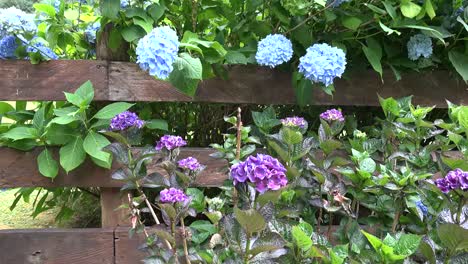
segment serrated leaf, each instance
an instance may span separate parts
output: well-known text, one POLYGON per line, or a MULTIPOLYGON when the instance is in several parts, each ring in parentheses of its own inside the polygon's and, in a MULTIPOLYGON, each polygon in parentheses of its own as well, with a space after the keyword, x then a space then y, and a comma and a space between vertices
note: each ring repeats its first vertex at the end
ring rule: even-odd
POLYGON ((24 139, 34 139, 38 137, 38 132, 36 128, 28 127, 15 127, 2 134, 2 137, 14 140, 14 141, 24 139))
POLYGON ((437 228, 437 232, 442 243, 446 247, 454 252, 458 250, 468 250, 468 230, 455 224, 442 224, 437 228))
POLYGON ((169 77, 169 81, 179 90, 184 93, 192 97, 195 96, 199 81, 202 79, 203 68, 200 59, 191 57, 188 53, 181 53, 174 63, 174 69, 171 73, 169 77))
POLYGON ((461 76, 465 82, 468 82, 468 55, 459 52, 454 50, 450 50, 448 54, 449 59, 452 64, 456 70, 461 76))
POLYGON ((102 15, 103 16, 111 19, 111 20, 119 18, 117 16, 120 9, 120 0, 102 0, 100 3, 100 7, 102 15))
POLYGON ((166 131, 168 131, 168 125, 167 121, 160 119, 151 119, 153 120, 145 121, 145 127, 149 128, 150 129, 158 129, 166 131))
POLYGON ((80 137, 75 137, 75 139, 68 143, 64 146, 60 148, 59 155, 60 153, 60 163, 67 173, 77 167, 85 161, 86 153, 83 148, 83 139, 80 137))
POLYGON ((293 239, 296 244, 302 251, 306 251, 310 249, 312 246, 312 239, 298 226, 293 226, 291 232, 293 239))
POLYGON ((46 148, 39 154, 39 155, 37 159, 38 167, 40 173, 44 176, 50 178, 55 178, 58 174, 58 164, 56 160, 53 157, 50 151, 46 148))
POLYGON ((265 220, 261 214, 257 211, 253 209, 243 210, 242 210, 238 208, 234 208, 234 210, 235 218, 246 232, 251 234, 253 233, 262 231, 266 226, 266 224, 265 220))
POLYGON ((109 167, 110 167, 110 163, 111 155, 108 153, 103 151, 103 148, 107 146, 112 143, 107 139, 107 138, 91 130, 90 130, 85 138, 83 143, 83 147, 87 154, 91 156, 104 162, 108 163, 109 167))
POLYGON ((93 117, 93 118, 102 119, 110 119, 119 114, 127 110, 133 106, 135 104, 132 104, 124 102, 117 102, 106 106, 96 113, 93 117))

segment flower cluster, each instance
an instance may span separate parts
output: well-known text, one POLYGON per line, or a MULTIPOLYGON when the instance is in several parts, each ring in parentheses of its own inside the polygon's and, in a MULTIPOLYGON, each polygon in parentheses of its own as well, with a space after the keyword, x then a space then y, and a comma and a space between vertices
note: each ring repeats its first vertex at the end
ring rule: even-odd
POLYGON ((407 43, 408 54, 408 58, 414 61, 421 57, 428 58, 432 55, 433 51, 432 45, 432 41, 430 37, 423 34, 419 34, 412 36, 410 39, 407 43))
POLYGON ((417 200, 419 201, 415 201, 417 202, 415 203, 418 208, 420 209, 424 216, 427 216, 428 212, 428 210, 427 206, 423 204, 421 200, 417 200))
POLYGON ((255 156, 249 156, 244 162, 240 162, 232 166, 230 170, 230 173, 235 185, 239 183, 250 182, 254 184, 257 191, 263 193, 268 190, 277 190, 287 185, 288 181, 286 175, 286 169, 277 159, 268 155, 258 154, 255 156))
POLYGON ((30 44, 25 51, 33 53, 38 52, 44 57, 46 57, 53 60, 57 60, 59 58, 57 54, 55 54, 55 52, 48 47, 43 44, 45 43, 39 42, 35 42, 34 44, 30 44))
POLYGON ((128 7, 130 3, 129 4, 129 0, 120 0, 120 7, 123 9, 128 7))
POLYGON ((189 197, 181 190, 174 188, 168 188, 170 189, 165 189, 160 192, 160 202, 165 203, 176 203, 178 202, 185 203, 189 201, 189 197))
POLYGON ((201 165, 196 158, 191 157, 187 157, 187 158, 179 160, 178 162, 178 166, 181 168, 186 169, 190 169, 188 170, 194 171, 198 170, 201 166, 201 165))
POLYGON ((330 109, 320 114, 320 118, 329 121, 335 121, 337 120, 342 122, 344 119, 343 115, 341 111, 336 109, 330 109))
POLYGON ((464 191, 468 190, 468 172, 465 172, 460 169, 455 169, 455 170, 448 172, 447 175, 443 178, 438 179, 435 181, 436 185, 443 193, 447 193, 452 190, 460 189, 464 191))
POLYGON ((12 35, 7 35, 0 40, 0 58, 2 59, 6 59, 15 58, 15 50, 17 49, 18 45, 16 42, 16 38, 12 35))
POLYGON ((6 9, 0 9, 0 35, 13 34, 19 34, 24 32, 35 33, 37 28, 34 22, 34 15, 25 13, 25 12, 15 7, 11 7, 6 9))
POLYGON ((160 141, 158 141, 156 147, 154 148, 158 151, 162 150, 164 148, 168 150, 171 150, 180 147, 184 146, 187 144, 185 140, 183 140, 183 138, 179 136, 167 135, 163 135, 165 136, 161 137, 160 141))
POLYGON ((137 62, 142 70, 149 71, 149 75, 162 79, 166 79, 173 70, 173 64, 177 57, 179 46, 179 41, 176 32, 168 26, 156 27, 148 34, 139 40, 136 48, 137 62))
POLYGON ((144 120, 143 122, 135 113, 129 111, 125 111, 115 116, 111 119, 111 123, 110 126, 111 130, 124 130, 128 128, 133 127, 142 128, 144 124, 144 120))
POLYGON ((93 23, 88 25, 84 33, 86 39, 89 43, 94 44, 95 44, 96 40, 96 36, 97 32, 100 28, 101 27, 100 22, 101 21, 97 21, 93 23))
POLYGON ((315 44, 307 49, 306 54, 300 58, 299 71, 301 73, 308 79, 316 83, 320 82, 327 86, 332 85, 334 77, 341 77, 344 72, 346 64, 346 58, 345 53, 340 48, 332 47, 325 43, 321 44, 315 44))
POLYGON ((255 57, 259 65, 274 67, 290 60, 293 54, 292 44, 290 40, 280 34, 270 34, 260 41, 259 40, 257 51, 255 57))
POLYGON ((342 3, 346 2, 350 2, 352 0, 327 0, 326 6, 330 6, 334 8, 339 7, 342 3))
POLYGON ((302 128, 302 129, 306 127, 307 123, 304 118, 295 116, 293 117, 288 117, 284 119, 281 119, 281 122, 283 126, 292 127, 297 127, 302 128))

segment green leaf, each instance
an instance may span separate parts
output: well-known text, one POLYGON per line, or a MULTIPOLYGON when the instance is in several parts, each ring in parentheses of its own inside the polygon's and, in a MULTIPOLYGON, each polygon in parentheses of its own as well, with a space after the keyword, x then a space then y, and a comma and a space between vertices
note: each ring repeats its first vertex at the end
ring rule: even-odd
POLYGON ((415 253, 419 246, 422 237, 414 234, 404 234, 402 235, 401 235, 394 247, 394 250, 395 254, 400 255, 409 256, 415 253))
POLYGON ((373 159, 369 158, 366 158, 359 162, 359 166, 361 170, 363 170, 372 174, 375 170, 376 168, 376 164, 373 159))
POLYGON ((58 174, 58 164, 56 160, 53 157, 50 151, 46 148, 39 154, 39 155, 37 159, 38 167, 39 171, 43 176, 51 178, 55 178, 58 174))
POLYGON ((89 105, 92 101, 94 98, 94 88, 91 82, 91 81, 88 80, 79 87, 75 92, 75 94, 81 97, 83 101, 82 102, 81 106, 89 105))
POLYGON ((400 9, 402 13, 405 17, 412 18, 416 17, 421 11, 422 9, 420 6, 410 1, 406 1, 408 2, 405 2, 400 5, 400 9))
POLYGON ((91 156, 99 160, 109 163, 109 168, 110 166, 110 162, 111 156, 108 152, 103 151, 102 149, 112 143, 108 139, 102 135, 90 130, 85 138, 83 143, 83 147, 86 153, 91 156))
POLYGON ((109 18, 112 20, 119 18, 117 16, 120 9, 120 0, 103 0, 101 1, 100 2, 101 12, 102 16, 109 18))
POLYGON ((456 70, 461 76, 465 82, 468 82, 468 55, 458 52, 454 50, 450 50, 448 54, 449 58, 450 61, 456 70))
POLYGON ((332 139, 328 140, 325 140, 320 143, 320 148, 327 154, 329 154, 335 150, 341 147, 342 145, 342 143, 340 141, 332 139))
POLYGON ((357 17, 352 16, 348 16, 344 18, 343 18, 342 22, 343 26, 354 31, 357 30, 362 23, 362 20, 357 17))
POLYGON ((291 232, 293 238, 295 243, 302 251, 306 251, 310 249, 311 248, 313 243, 310 237, 311 236, 306 235, 306 233, 298 226, 293 226, 291 232))
POLYGON ((157 129, 161 130, 168 131, 168 125, 167 121, 160 119, 153 119, 145 122, 145 127, 149 128, 150 129, 157 129))
POLYGON ((392 19, 395 19, 396 17, 397 16, 395 7, 393 7, 392 3, 387 0, 383 2, 383 4, 388 14, 389 14, 392 19))
POLYGON ((460 250, 468 250, 468 230, 455 224, 443 224, 438 227, 437 231, 442 244, 453 252, 460 250))
POLYGON ((10 104, 6 102, 0 102, 0 115, 2 115, 8 112, 13 111, 16 109, 10 104))
POLYGON ((132 104, 124 102, 117 102, 106 106, 96 113, 93 117, 93 118, 100 119, 110 119, 119 114, 127 110, 133 106, 135 104, 132 104))
POLYGON ((242 64, 244 65, 248 63, 248 59, 247 58, 242 52, 233 50, 230 50, 229 52, 228 50, 225 56, 225 63, 228 64, 242 64))
POLYGON ((75 20, 79 19, 79 14, 80 14, 78 10, 72 9, 69 9, 65 10, 64 14, 65 18, 69 19, 70 20, 75 20))
POLYGON ((216 227, 208 221, 204 220, 195 220, 190 226, 191 229, 193 229, 192 240, 194 243, 199 244, 203 243, 208 237, 216 233, 216 227))
POLYGON ((362 45, 362 49, 366 57, 373 68, 376 71, 380 74, 381 78, 383 73, 381 62, 382 54, 382 49, 380 45, 376 40, 372 38, 368 38, 367 41, 368 46, 362 45))
POLYGON ((36 128, 26 127, 16 127, 12 129, 3 134, 2 137, 14 140, 29 139, 34 139, 38 137, 38 132, 36 128))
POLYGON ((80 120, 78 116, 79 115, 72 116, 74 115, 67 115, 63 116, 59 116, 54 118, 50 121, 48 125, 57 124, 64 125, 69 124, 75 121, 80 120))
POLYGON ((388 114, 392 114, 395 116, 399 116, 400 111, 400 107, 397 101, 391 97, 384 99, 383 98, 379 96, 379 101, 382 108, 386 116, 390 115, 388 114))
POLYGON ((108 46, 111 50, 116 51, 122 44, 123 38, 121 33, 119 29, 115 27, 113 27, 110 32, 109 37, 108 46))
POLYGON ((171 73, 169 77, 169 81, 179 90, 184 93, 192 97, 195 96, 196 91, 199 82, 202 78, 202 65, 200 59, 191 57, 188 53, 181 53, 174 63, 174 69, 171 73))
POLYGON ((458 120, 461 126, 467 131, 468 131, 468 106, 463 106, 459 108, 458 115, 458 120))
POLYGON ((65 96, 67 101, 74 105, 78 107, 81 107, 81 103, 83 102, 84 98, 83 98, 77 94, 75 94, 64 92, 65 96))
POLYGON ((280 131, 280 134, 282 139, 286 144, 291 145, 297 144, 303 141, 303 137, 300 131, 294 130, 287 127, 282 127, 280 131))
POLYGON ((425 0, 424 7, 426 12, 431 19, 432 19, 436 16, 431 0, 425 0))
POLYGON ((126 27, 122 29, 121 33, 124 40, 128 42, 132 42, 146 35, 146 31, 141 27, 133 24, 131 25, 126 27))
POLYGON ((136 17, 134 17, 133 20, 134 24, 139 26, 145 30, 147 34, 151 32, 153 28, 153 24, 152 21, 147 21, 143 19, 136 17))
POLYGON ((373 235, 368 233, 363 230, 360 230, 364 235, 375 250, 377 251, 381 248, 383 244, 381 240, 373 235))
POLYGON ((42 12, 46 14, 50 17, 55 17, 56 13, 55 9, 52 5, 46 4, 37 3, 33 5, 33 6, 37 12, 42 12))
POLYGON ((254 209, 242 210, 238 208, 234 208, 234 210, 235 218, 247 233, 251 234, 255 232, 259 232, 263 230, 266 226, 266 224, 265 220, 261 214, 257 211, 254 209))
POLYGON ((428 260, 429 264, 436 264, 436 258, 435 253, 433 249, 429 243, 425 241, 421 241, 419 248, 419 250, 424 256, 427 260, 428 260))
POLYGON ((86 156, 86 152, 84 151, 83 144, 83 139, 80 137, 75 137, 75 139, 68 143, 64 146, 60 148, 59 155, 60 153, 60 163, 67 173, 77 167, 84 162, 86 156))
POLYGON ((192 199, 190 207, 193 208, 199 213, 203 212, 205 208, 205 198, 203 193, 204 192, 196 188, 188 188, 186 192, 188 196, 190 196, 192 199))
POLYGON ((159 1, 159 4, 153 4, 150 6, 149 6, 147 11, 149 14, 154 20, 155 21, 157 21, 163 16, 166 9, 166 8, 163 1, 159 1))
POLYGON ((33 120, 33 125, 37 130, 39 135, 42 134, 43 128, 44 130, 45 120, 45 112, 44 114, 45 109, 45 105, 42 106, 42 107, 38 109, 34 115, 33 120))

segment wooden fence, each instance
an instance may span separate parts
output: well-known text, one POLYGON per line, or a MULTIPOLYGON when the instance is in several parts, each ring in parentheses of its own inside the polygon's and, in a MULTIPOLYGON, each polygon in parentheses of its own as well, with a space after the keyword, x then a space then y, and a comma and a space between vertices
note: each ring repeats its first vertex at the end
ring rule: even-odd
MULTIPOLYGON (((64 91, 71 92, 87 80, 91 80, 95 88, 95 100, 102 101, 185 101, 229 103, 272 104, 294 104, 295 97, 289 74, 275 70, 250 66, 236 66, 228 69, 230 78, 226 80, 216 79, 208 80, 201 83, 194 99, 182 94, 167 83, 155 80, 132 63, 108 61, 52 61, 33 66, 28 61, 1 61, 0 66, 0 100, 12 101, 19 100, 64 100, 64 91)), ((143 256, 136 248, 139 238, 130 239, 127 234, 128 228, 121 226, 127 224, 121 213, 113 210, 122 202, 119 196, 120 182, 112 180, 110 176, 112 171, 96 167, 89 161, 67 175, 62 170, 54 181, 41 176, 37 168, 36 159, 40 149, 30 152, 20 152, 12 149, 0 148, 0 188, 19 187, 101 187, 102 229, 62 229, 6 230, 0 231, 0 264, 28 263, 41 264, 46 263, 69 264, 84 263, 88 264, 127 263, 138 263, 143 256)), ((354 78, 338 80, 335 86, 337 91, 333 98, 320 91, 315 91, 313 103, 317 105, 343 105, 378 106, 377 95, 398 97, 413 95, 415 104, 446 106, 445 99, 460 104, 468 103, 468 86, 447 72, 441 71, 419 74, 415 73, 404 75, 401 81, 394 81, 392 73, 385 73, 383 82, 375 72, 351 73, 354 78)), ((198 148, 187 148, 180 154, 184 156, 194 156, 207 166, 207 170, 197 178, 196 185, 208 187, 220 186, 227 176, 222 170, 227 164, 209 157, 213 150, 198 148)))

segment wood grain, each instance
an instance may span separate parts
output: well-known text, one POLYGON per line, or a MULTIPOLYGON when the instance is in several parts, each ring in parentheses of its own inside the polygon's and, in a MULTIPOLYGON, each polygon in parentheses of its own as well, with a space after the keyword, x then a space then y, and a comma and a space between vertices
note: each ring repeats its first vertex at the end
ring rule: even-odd
POLYGON ((4 230, 0 231, 0 248, 2 253, 0 255, 0 263, 5 264, 105 264, 114 264, 114 234, 113 229, 34 229, 32 230, 4 230))
MULTIPOLYGON (((167 82, 157 80, 140 69, 135 63, 111 61, 73 61, 59 60, 33 65, 26 61, 0 61, 0 100, 64 100, 63 91, 73 91, 86 80, 91 80, 96 88, 95 100, 106 101, 188 101, 222 103, 279 104, 294 104, 296 100, 290 74, 279 70, 255 66, 235 66, 227 67, 229 79, 225 80, 215 78, 201 82, 194 99, 179 92, 167 82)), ((435 106, 446 109, 446 99, 458 104, 468 104, 468 85, 461 80, 457 75, 443 70, 419 73, 406 73, 402 75, 402 80, 396 81, 392 73, 388 71, 384 73, 382 81, 379 75, 371 70, 357 72, 347 72, 342 79, 337 79, 335 83, 336 94, 332 97, 318 89, 314 89, 312 105, 379 106, 377 93, 384 97, 400 97, 413 95, 415 104, 435 106)))
MULTIPOLYGON (((111 172, 118 168, 118 164, 114 164, 112 170, 106 170, 95 165, 89 160, 67 175, 63 170, 60 170, 59 175, 52 181, 48 178, 41 176, 37 168, 37 156, 43 150, 39 148, 29 152, 23 152, 7 148, 0 148, 0 188, 29 187, 66 187, 122 187, 122 182, 111 179, 111 172)), ((202 148, 186 148, 181 151, 180 158, 191 156, 196 158, 203 164, 207 166, 206 170, 198 176, 195 186, 203 186, 208 187, 221 186, 227 175, 221 171, 228 165, 225 161, 212 158, 208 156, 215 150, 202 148)), ((163 172, 159 169, 150 166, 149 171, 156 171, 163 172)), ((53 155, 58 161, 58 151, 54 150, 53 155)))

